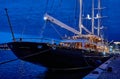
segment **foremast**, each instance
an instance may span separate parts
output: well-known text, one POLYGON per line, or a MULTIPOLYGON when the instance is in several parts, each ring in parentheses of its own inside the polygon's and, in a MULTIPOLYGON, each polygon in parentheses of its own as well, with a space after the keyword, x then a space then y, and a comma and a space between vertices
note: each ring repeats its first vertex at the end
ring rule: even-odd
POLYGON ((79 13, 80 11, 79 16, 79 26, 80 36, 82 33, 82 0, 78 1, 80 2, 80 10, 79 13))

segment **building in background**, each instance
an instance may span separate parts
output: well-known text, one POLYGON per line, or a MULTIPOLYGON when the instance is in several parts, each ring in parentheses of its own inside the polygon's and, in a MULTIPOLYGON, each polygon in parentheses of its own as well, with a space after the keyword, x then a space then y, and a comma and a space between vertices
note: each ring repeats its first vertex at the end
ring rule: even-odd
POLYGON ((110 44, 110 52, 116 54, 120 54, 120 42, 114 42, 110 44))

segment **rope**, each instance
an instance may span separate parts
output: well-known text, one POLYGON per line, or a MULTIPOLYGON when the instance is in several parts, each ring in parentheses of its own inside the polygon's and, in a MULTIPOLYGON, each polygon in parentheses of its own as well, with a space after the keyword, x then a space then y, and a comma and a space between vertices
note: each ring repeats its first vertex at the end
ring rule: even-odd
POLYGON ((7 61, 1 62, 0 61, 0 65, 8 63, 14 61, 18 60, 18 58, 10 60, 7 61))
POLYGON ((60 37, 62 39, 63 39, 62 36, 53 25, 52 23, 51 25, 53 28, 57 33, 60 37))
POLYGON ((87 69, 92 67, 90 66, 84 66, 86 67, 81 67, 69 68, 52 68, 52 70, 66 70, 64 71, 70 70, 74 70, 83 69, 87 69))
POLYGON ((40 32, 40 35, 42 38, 44 30, 46 27, 46 20, 40 32))
POLYGON ((75 3, 74 12, 75 24, 76 26, 77 15, 76 17, 77 13, 77 2, 78 4, 77 0, 75 0, 75 3))
POLYGON ((53 12, 54 4, 55 4, 55 0, 52 0, 51 4, 52 2, 50 9, 51 14, 53 12))
POLYGON ((45 12, 43 13, 47 13, 47 12, 48 8, 47 10, 48 6, 49 0, 46 0, 45 12))
POLYGON ((87 65, 92 67, 88 62, 85 57, 84 55, 83 57, 87 65))
POLYGON ((21 36, 22 38, 25 31, 25 27, 26 28, 24 24, 23 32, 22 30, 21 36))
POLYGON ((32 54, 18 58, 6 61, 2 62, 0 62, 0 65, 5 64, 10 62, 15 61, 19 59, 25 59, 25 58, 34 56, 48 51, 51 49, 48 49, 46 50, 32 54))
POLYGON ((60 0, 58 7, 61 8, 63 0, 60 0))
POLYGON ((75 11, 74 15, 76 19, 77 18, 78 8, 78 1, 76 0, 75 1, 74 13, 75 11))
POLYGON ((54 10, 50 12, 55 13, 58 11, 58 7, 60 10, 62 3, 63 0, 59 0, 58 5, 53 9, 54 10))

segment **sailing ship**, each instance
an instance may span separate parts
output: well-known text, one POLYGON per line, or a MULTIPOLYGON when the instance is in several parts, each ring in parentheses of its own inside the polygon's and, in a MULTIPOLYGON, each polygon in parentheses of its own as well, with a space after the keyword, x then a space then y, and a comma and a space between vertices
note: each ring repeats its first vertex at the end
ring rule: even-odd
MULTIPOLYGON (((92 0, 93 5, 92 8, 92 19, 91 17, 92 23, 92 32, 91 32, 86 28, 83 26, 82 21, 82 0, 80 0, 80 6, 79 23, 79 27, 80 31, 78 31, 71 27, 65 24, 58 20, 46 13, 44 16, 45 21, 49 21, 58 25, 59 26, 72 32, 76 35, 63 40, 61 40, 59 44, 56 44, 54 40, 52 43, 40 42, 27 42, 22 40, 22 38, 18 41, 15 39, 10 22, 8 14, 7 14, 12 34, 13 38, 14 41, 12 42, 7 43, 9 47, 13 52, 19 59, 33 63, 38 65, 42 65, 50 69, 57 69, 59 70, 64 69, 68 70, 75 69, 85 69, 98 66, 109 58, 109 49, 107 45, 102 37, 100 37, 100 17, 101 19, 100 11, 98 11, 98 16, 96 17, 98 20, 98 28, 97 26, 98 31, 98 35, 95 35, 94 32, 94 18, 95 20, 94 11, 94 0, 92 0), (89 33, 87 34, 82 34, 82 29, 89 33)), ((102 9, 101 8, 100 4, 100 0, 98 0, 99 4, 98 5, 98 10, 102 9)), ((7 9, 6 12, 7 13, 7 9)))

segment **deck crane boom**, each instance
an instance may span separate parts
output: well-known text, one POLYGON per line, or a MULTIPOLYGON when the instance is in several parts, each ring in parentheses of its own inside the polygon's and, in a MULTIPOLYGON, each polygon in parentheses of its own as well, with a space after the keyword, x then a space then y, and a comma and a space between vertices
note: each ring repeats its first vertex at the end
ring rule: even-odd
POLYGON ((65 24, 51 16, 47 14, 44 15, 44 20, 47 20, 53 23, 54 23, 59 26, 72 32, 75 34, 80 34, 80 32, 69 26, 65 24))
MULTIPOLYGON (((44 15, 44 20, 47 20, 53 23, 54 23, 59 26, 72 32, 75 34, 80 35, 80 32, 69 26, 65 24, 51 16, 47 14, 44 15)), ((90 34, 92 34, 89 30, 82 25, 81 29, 82 28, 83 29, 90 34)))

